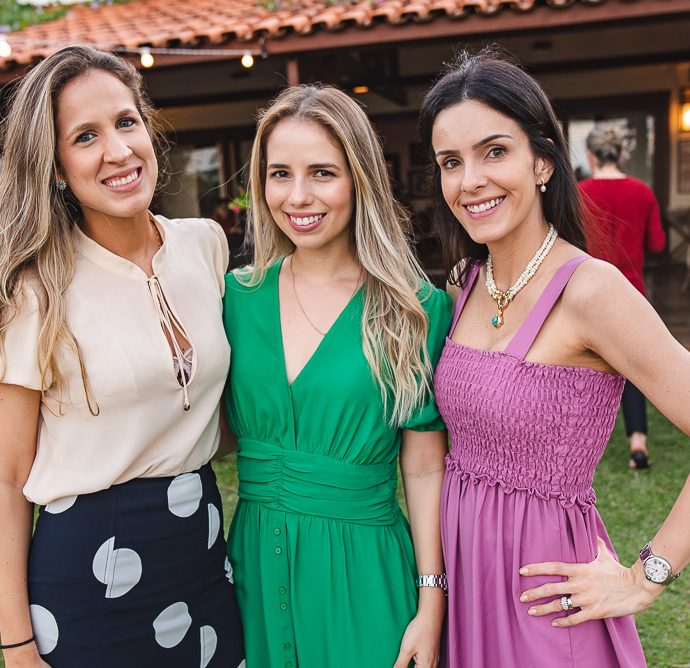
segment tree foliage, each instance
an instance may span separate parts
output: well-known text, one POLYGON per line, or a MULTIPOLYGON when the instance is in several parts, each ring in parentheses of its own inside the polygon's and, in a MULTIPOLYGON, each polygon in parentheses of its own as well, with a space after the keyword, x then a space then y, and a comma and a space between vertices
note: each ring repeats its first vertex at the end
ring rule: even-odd
MULTIPOLYGON (((45 7, 41 7, 30 5, 19 4, 16 0, 0 0, 0 27, 7 27, 12 31, 16 31, 21 30, 27 26, 59 18, 64 15, 69 11, 70 7, 62 5, 56 5, 45 7)), ((100 5, 113 4, 119 4, 130 0, 89 0, 89 4, 95 7, 100 5)))

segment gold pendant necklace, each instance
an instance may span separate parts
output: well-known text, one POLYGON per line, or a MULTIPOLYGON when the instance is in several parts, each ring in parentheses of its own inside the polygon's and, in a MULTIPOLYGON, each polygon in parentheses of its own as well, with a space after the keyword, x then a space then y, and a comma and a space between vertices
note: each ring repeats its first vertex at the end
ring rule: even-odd
POLYGON ((492 299, 496 302, 497 312, 492 318, 491 323, 494 328, 499 329, 504 323, 503 313, 516 295, 529 281, 533 277, 555 243, 558 234, 553 225, 549 224, 548 232, 540 247, 528 263, 514 284, 507 290, 500 290, 496 285, 493 272, 493 263, 491 253, 487 258, 485 272, 485 282, 487 290, 492 299))
MULTIPOLYGON (((292 286, 294 295, 298 306, 302 314, 311 327, 321 336, 324 337, 327 333, 318 328, 311 319, 304 308, 296 289, 295 274, 293 265, 294 257, 294 253, 290 259, 290 271, 292 279, 292 286)), ((351 301, 359 287, 362 274, 361 267, 355 284, 355 288, 349 298, 347 304, 351 301)))

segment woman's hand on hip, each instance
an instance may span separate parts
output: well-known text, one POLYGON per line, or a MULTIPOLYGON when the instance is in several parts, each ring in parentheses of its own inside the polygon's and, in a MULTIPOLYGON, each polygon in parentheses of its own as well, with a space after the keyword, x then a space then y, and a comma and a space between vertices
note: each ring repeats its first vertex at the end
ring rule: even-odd
POLYGON ((537 616, 566 612, 561 599, 567 606, 571 603, 573 612, 554 619, 551 625, 562 628, 570 627, 591 620, 635 614, 649 607, 664 589, 646 580, 639 560, 632 568, 626 568, 617 561, 602 539, 598 537, 598 555, 592 562, 576 564, 557 562, 547 562, 525 565, 520 570, 520 574, 525 576, 546 575, 566 577, 565 581, 545 584, 525 591, 519 599, 527 604, 544 598, 557 597, 550 602, 530 606, 527 611, 528 615, 537 616))

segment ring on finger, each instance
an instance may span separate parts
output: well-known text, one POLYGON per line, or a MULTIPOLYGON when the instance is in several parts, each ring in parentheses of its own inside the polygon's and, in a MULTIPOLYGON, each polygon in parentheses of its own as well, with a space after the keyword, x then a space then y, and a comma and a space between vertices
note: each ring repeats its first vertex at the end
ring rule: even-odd
POLYGON ((572 598, 570 595, 565 595, 560 598, 560 604, 562 609, 566 612, 574 608, 572 598))

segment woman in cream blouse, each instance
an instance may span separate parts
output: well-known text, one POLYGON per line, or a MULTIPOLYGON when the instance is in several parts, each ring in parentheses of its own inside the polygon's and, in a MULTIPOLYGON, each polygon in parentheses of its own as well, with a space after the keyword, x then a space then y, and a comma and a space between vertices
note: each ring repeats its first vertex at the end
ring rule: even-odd
POLYGON ((153 119, 136 70, 122 60, 86 47, 67 47, 38 64, 19 85, 6 120, 0 176, 0 504, 3 516, 0 537, 0 637, 7 668, 18 666, 219 666, 234 668, 243 662, 244 653, 230 567, 225 561, 221 502, 209 462, 219 444, 218 407, 231 356, 220 319, 228 252, 224 236, 217 224, 199 219, 169 220, 148 213, 158 178, 153 119), (32 502, 42 506, 32 540, 32 502))

